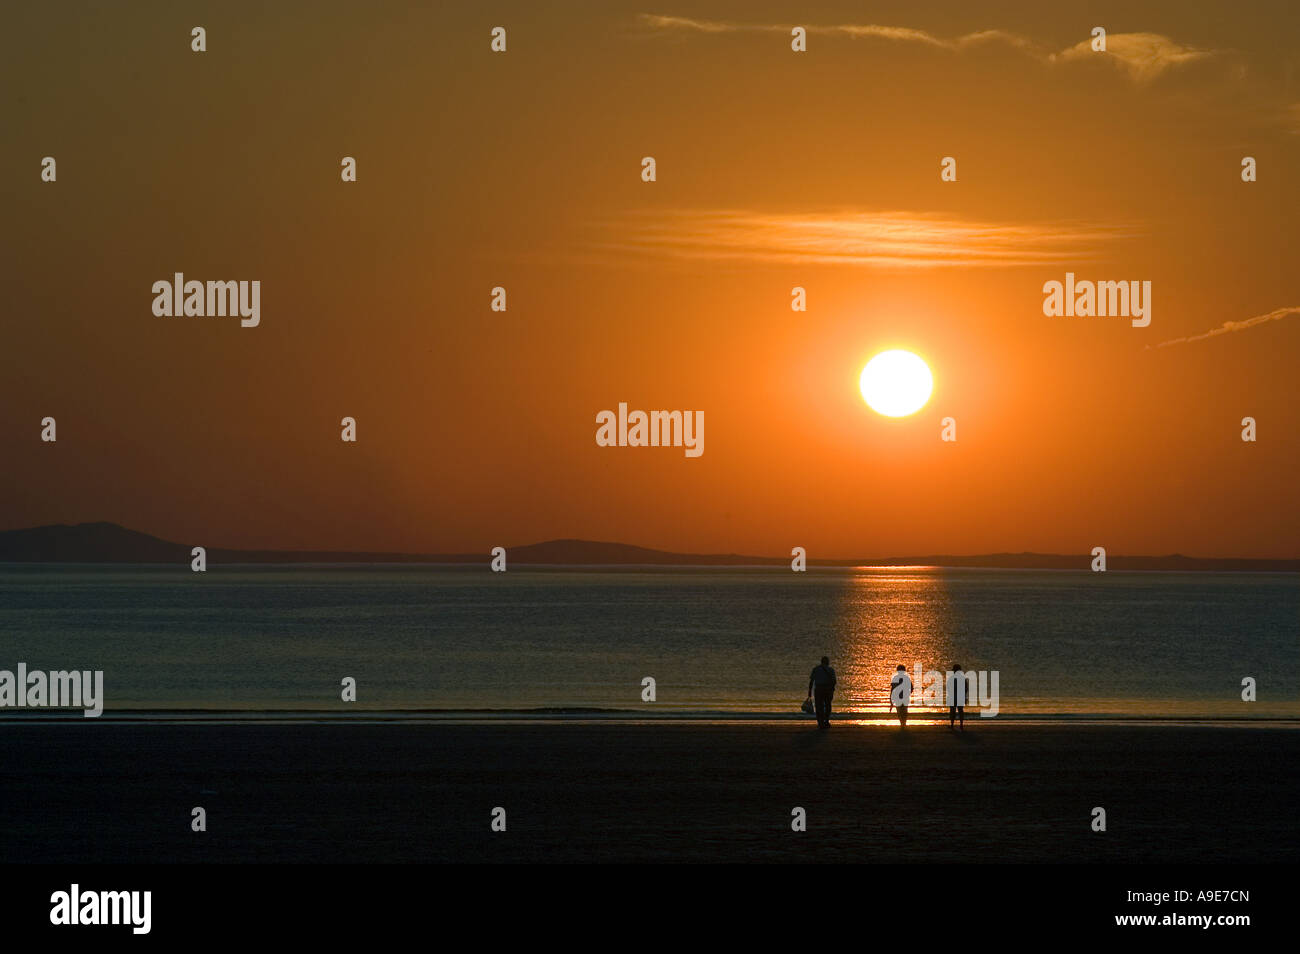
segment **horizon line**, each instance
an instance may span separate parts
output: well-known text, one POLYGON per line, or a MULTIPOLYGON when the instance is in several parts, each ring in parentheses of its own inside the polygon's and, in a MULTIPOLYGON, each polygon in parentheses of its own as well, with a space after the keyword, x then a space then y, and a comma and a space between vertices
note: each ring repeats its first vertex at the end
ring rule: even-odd
MULTIPOLYGON (((637 544, 572 537, 560 537, 504 548, 508 559, 511 552, 564 545, 611 548, 673 558, 672 564, 624 560, 522 562, 534 566, 597 566, 714 565, 759 567, 788 564, 793 556, 760 556, 733 552, 719 553, 669 550, 637 544)), ((450 551, 398 551, 355 549, 294 549, 205 546, 205 552, 270 557, 312 556, 335 557, 390 557, 398 559, 298 560, 283 559, 278 562, 379 564, 422 562, 471 566, 491 557, 491 549, 482 554, 450 551)), ((945 560, 967 561, 1012 558, 1065 561, 1078 559, 1083 570, 1094 555, 1089 551, 1070 553, 1002 550, 968 554, 938 553, 866 558, 832 556, 813 558, 805 553, 806 565, 851 568, 944 568, 952 565, 945 560)), ((1158 554, 1106 553, 1106 561, 1184 561, 1212 563, 1292 565, 1289 571, 1300 571, 1300 556, 1287 557, 1195 556, 1177 552, 1158 554)), ((87 521, 74 524, 49 524, 0 530, 0 542, 11 535, 101 528, 143 538, 151 543, 188 550, 191 546, 108 521, 87 521)), ((150 563, 154 561, 111 558, 95 560, 58 559, 6 560, 0 550, 0 563, 150 563)), ((1007 569, 1072 569, 1068 566, 1039 567, 1012 566, 1007 569)))

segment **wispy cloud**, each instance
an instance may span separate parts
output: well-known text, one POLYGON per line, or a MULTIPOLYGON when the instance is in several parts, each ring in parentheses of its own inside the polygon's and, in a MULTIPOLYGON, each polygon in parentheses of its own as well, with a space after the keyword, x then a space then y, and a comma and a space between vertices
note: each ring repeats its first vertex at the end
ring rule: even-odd
MULTIPOLYGON (((1138 83, 1148 82, 1167 70, 1214 56, 1217 52, 1184 46, 1166 36, 1150 33, 1108 34, 1105 55, 1118 64, 1138 83)), ((1093 63, 1100 54, 1091 49, 1090 41, 1086 40, 1048 58, 1053 61, 1066 62, 1078 61, 1090 58, 1093 63)))
POLYGON ((606 252, 660 255, 685 260, 699 260, 838 265, 893 268, 1000 267, 1068 263, 1091 260, 1105 243, 1137 234, 1132 230, 1114 227, 977 222, 931 214, 900 211, 868 212, 854 210, 813 213, 775 213, 740 210, 681 210, 665 213, 634 213, 604 224, 610 237, 598 244, 606 252))
MULTIPOLYGON (((1108 33, 1106 53, 1092 51, 1090 38, 1059 52, 1053 52, 1047 45, 1021 34, 999 29, 980 30, 949 38, 913 28, 872 24, 842 24, 824 26, 804 25, 809 35, 836 35, 854 38, 870 38, 923 45, 955 52, 992 43, 1000 43, 1016 48, 1045 63, 1070 63, 1082 61, 1087 57, 1107 57, 1106 61, 1119 66, 1137 83, 1148 82, 1167 70, 1216 55, 1216 51, 1187 47, 1163 35, 1151 33, 1108 33)), ((752 24, 640 13, 637 20, 643 28, 658 32, 692 32, 710 34, 753 32, 789 32, 794 24, 752 24)))
MULTIPOLYGON (((875 38, 894 41, 917 43, 943 49, 956 50, 991 42, 1002 42, 1016 47, 1031 48, 1036 45, 1026 37, 1003 30, 987 30, 970 33, 952 39, 939 37, 926 31, 912 28, 871 24, 848 24, 821 26, 804 24, 809 35, 836 35, 857 38, 875 38)), ((641 13, 637 19, 643 27, 653 31, 666 32, 693 32, 711 34, 755 32, 777 32, 789 34, 795 24, 750 24, 641 13)))
POLYGON ((675 30, 683 30, 707 33, 717 33, 751 31, 767 31, 777 29, 773 26, 755 25, 749 26, 718 21, 709 21, 683 17, 652 14, 639 14, 637 18, 640 23, 647 28, 664 31, 675 30))
POLYGON ((1248 329, 1257 325, 1279 320, 1295 314, 1300 314, 1300 306, 1290 306, 1277 309, 1271 312, 1239 321, 1228 321, 1204 333, 1192 336, 1176 338, 1159 343, 1154 347, 1161 348, 1173 345, 1204 340, 1248 329))

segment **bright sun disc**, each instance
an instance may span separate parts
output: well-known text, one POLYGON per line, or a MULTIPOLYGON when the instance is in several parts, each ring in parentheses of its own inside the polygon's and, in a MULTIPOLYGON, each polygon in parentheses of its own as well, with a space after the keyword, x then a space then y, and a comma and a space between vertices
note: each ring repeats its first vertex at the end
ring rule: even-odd
POLYGON ((892 350, 878 353, 865 365, 860 378, 860 390, 865 401, 876 412, 889 417, 903 417, 916 412, 926 404, 932 392, 933 382, 931 373, 925 362, 914 353, 903 350, 892 350))

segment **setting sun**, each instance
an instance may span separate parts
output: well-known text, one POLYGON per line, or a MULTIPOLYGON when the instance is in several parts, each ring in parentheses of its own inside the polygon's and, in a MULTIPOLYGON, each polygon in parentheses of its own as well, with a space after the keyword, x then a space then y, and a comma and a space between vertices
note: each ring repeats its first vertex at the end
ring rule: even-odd
POLYGON ((924 361, 914 353, 903 350, 892 350, 878 353, 865 366, 860 377, 860 389, 865 402, 878 413, 890 417, 903 417, 914 413, 926 404, 932 392, 933 382, 930 370, 924 361))

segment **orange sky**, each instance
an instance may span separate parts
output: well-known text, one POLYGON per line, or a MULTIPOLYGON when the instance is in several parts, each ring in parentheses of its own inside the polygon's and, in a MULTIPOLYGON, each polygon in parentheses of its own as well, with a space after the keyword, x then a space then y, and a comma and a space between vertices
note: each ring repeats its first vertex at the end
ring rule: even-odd
POLYGON ((1300 304, 1297 262, 1300 104, 1294 4, 1089 4, 1086 10, 1034 3, 800 4, 809 52, 791 53, 789 5, 748 3, 538 5, 276 4, 273 9, 162 3, 7 11, 0 41, 5 319, 0 361, 0 528, 100 519, 206 546, 464 551, 568 536, 675 549, 836 557, 1019 550, 1300 557, 1299 313, 1201 340, 1155 346, 1300 304), (153 316, 151 284, 178 271, 192 278, 262 281, 262 324, 153 316), (594 415, 623 401, 633 408, 703 410, 706 453, 596 446, 594 415), (1153 322, 1044 317, 1042 284, 1070 270, 1083 279, 1152 281, 1153 322), (915 417, 887 421, 866 408, 856 388, 863 363, 886 346, 915 349, 933 368, 935 395, 915 417), (1085 49, 1096 25, 1109 30, 1107 54, 1085 49), (340 182, 340 157, 357 157, 359 182, 340 182), (342 416, 358 419, 358 444, 339 441, 342 416), (508 52, 489 52, 489 30, 506 26, 508 52), (58 182, 40 182, 40 158, 57 157, 58 182), (508 289, 508 312, 488 310, 493 285, 508 289), (39 421, 56 416, 59 442, 41 443, 39 421), (808 312, 789 310, 793 285, 808 288, 808 312), (192 26, 207 27, 208 52, 190 52, 192 26), (957 158, 958 182, 939 181, 941 157, 957 158), (958 419, 958 442, 939 441, 942 417, 958 419), (658 182, 641 182, 640 158, 657 158, 658 182), (1259 182, 1240 181, 1244 155, 1258 159, 1259 182), (1258 419, 1258 442, 1239 440, 1244 415, 1258 419))

